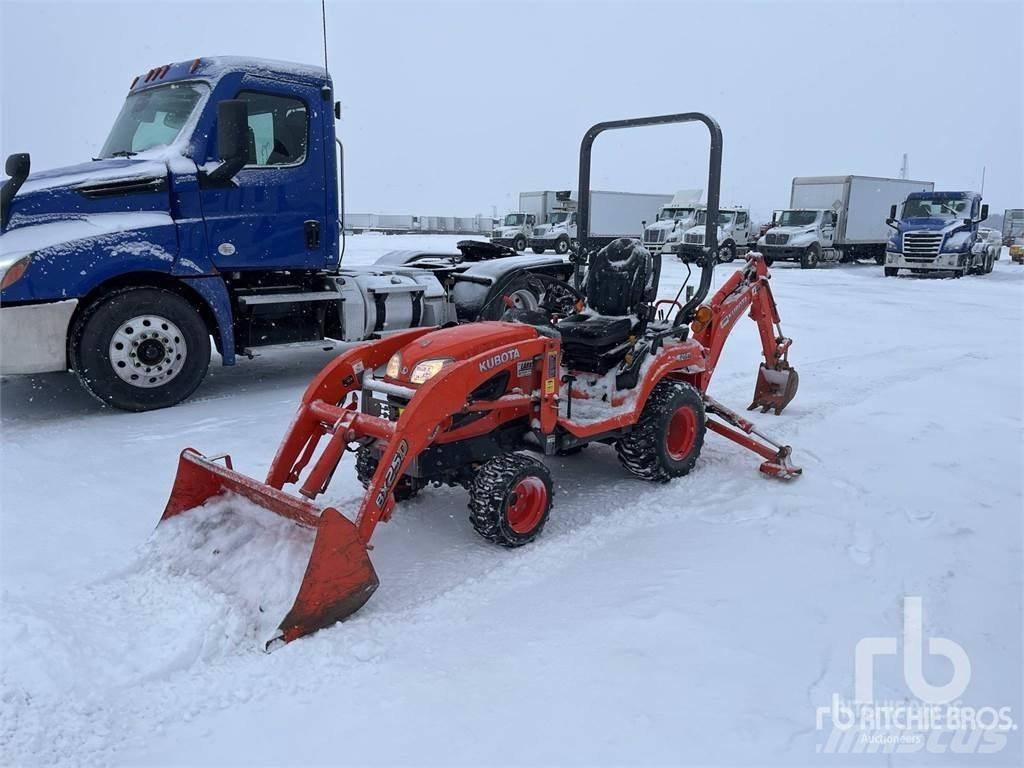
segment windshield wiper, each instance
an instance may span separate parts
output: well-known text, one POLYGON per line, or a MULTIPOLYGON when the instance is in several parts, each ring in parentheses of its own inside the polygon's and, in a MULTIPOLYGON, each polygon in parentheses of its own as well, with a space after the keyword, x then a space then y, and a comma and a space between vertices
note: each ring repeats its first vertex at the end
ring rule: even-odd
POLYGON ((127 150, 120 150, 114 152, 109 155, 110 158, 119 157, 129 158, 138 154, 138 152, 127 150))

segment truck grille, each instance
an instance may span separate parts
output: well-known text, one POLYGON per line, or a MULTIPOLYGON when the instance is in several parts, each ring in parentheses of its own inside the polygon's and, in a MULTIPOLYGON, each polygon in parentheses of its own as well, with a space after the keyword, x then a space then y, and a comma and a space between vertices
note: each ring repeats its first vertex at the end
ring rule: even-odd
POLYGON ((645 231, 643 239, 645 243, 660 243, 664 241, 667 231, 663 229, 647 229, 645 231))
POLYGON ((909 259, 933 259, 939 254, 944 237, 943 233, 929 232, 908 232, 903 235, 903 246, 904 256, 909 259))
POLYGON ((766 236, 766 244, 773 245, 782 245, 787 243, 789 239, 789 235, 780 233, 768 233, 766 236))
POLYGON ((685 242, 689 244, 703 244, 704 239, 704 235, 701 233, 692 233, 685 236, 685 242))

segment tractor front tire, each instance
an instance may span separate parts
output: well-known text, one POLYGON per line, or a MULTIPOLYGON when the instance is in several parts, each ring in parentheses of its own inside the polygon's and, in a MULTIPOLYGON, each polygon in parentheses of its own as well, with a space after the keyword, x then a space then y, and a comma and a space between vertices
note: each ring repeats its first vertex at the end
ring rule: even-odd
POLYGON ((103 402, 122 410, 138 412, 173 406, 189 397, 199 386, 206 374, 210 360, 210 334, 198 310, 181 295, 159 288, 138 287, 116 290, 85 309, 75 322, 70 335, 70 360, 72 368, 88 391, 103 402))
POLYGON ((519 547, 532 541, 542 530, 548 518, 554 493, 550 472, 544 464, 533 458, 517 453, 508 453, 490 459, 479 468, 470 485, 470 520, 474 528, 484 539, 509 548, 519 547))
MULTIPOLYGON (((369 446, 361 446, 356 453, 356 469, 357 477, 364 488, 368 489, 378 466, 378 459, 369 446)), ((419 479, 403 475, 394 486, 393 493, 397 502, 406 501, 414 497, 425 484, 419 479)))
POLYGON ((706 421, 703 400, 695 388, 683 382, 661 381, 652 391, 645 405, 639 420, 631 432, 616 443, 616 450, 620 461, 627 470, 639 478, 663 483, 688 474, 694 466, 702 448, 706 430, 706 421))
POLYGON ((898 275, 899 269, 898 267, 884 267, 884 277, 895 277, 898 275))

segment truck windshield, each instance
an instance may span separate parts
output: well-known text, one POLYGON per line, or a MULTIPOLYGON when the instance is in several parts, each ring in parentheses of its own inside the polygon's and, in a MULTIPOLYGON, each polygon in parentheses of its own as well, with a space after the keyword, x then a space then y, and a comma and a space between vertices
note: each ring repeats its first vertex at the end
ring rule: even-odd
POLYGON ((957 199, 924 197, 908 199, 904 207, 903 218, 966 218, 971 216, 972 199, 957 199))
MULTIPOLYGON (((718 221, 719 226, 725 226, 731 223, 735 216, 735 212, 731 211, 722 211, 724 212, 719 212, 718 221)), ((697 211, 696 222, 697 225, 704 225, 707 221, 707 214, 706 210, 697 211)))
POLYGON ((525 221, 525 214, 518 213, 516 214, 509 214, 505 217, 503 225, 506 226, 521 226, 525 221))
POLYGON ((549 223, 554 224, 559 224, 565 222, 568 218, 570 212, 558 212, 550 215, 549 219, 549 223))
POLYGON ((818 216, 818 211, 812 210, 788 210, 783 211, 778 221, 778 225, 782 227, 807 226, 814 224, 818 216))
POLYGON ((667 220, 688 218, 693 212, 694 208, 677 208, 673 209, 664 209, 658 216, 658 220, 667 220))
POLYGON ((99 158, 127 157, 149 149, 173 144, 208 89, 203 83, 173 83, 131 94, 127 98, 100 153, 99 158))

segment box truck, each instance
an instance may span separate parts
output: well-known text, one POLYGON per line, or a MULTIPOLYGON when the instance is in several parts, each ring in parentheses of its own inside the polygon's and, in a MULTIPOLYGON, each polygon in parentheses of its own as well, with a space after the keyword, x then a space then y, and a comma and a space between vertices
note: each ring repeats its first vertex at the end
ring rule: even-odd
POLYGON ((890 232, 886 222, 891 206, 901 204, 911 192, 932 191, 934 182, 850 175, 845 176, 797 177, 792 181, 790 207, 773 218, 773 226, 758 241, 758 249, 771 261, 789 260, 799 262, 803 268, 813 268, 820 262, 850 262, 860 259, 872 259, 883 265, 890 232))

